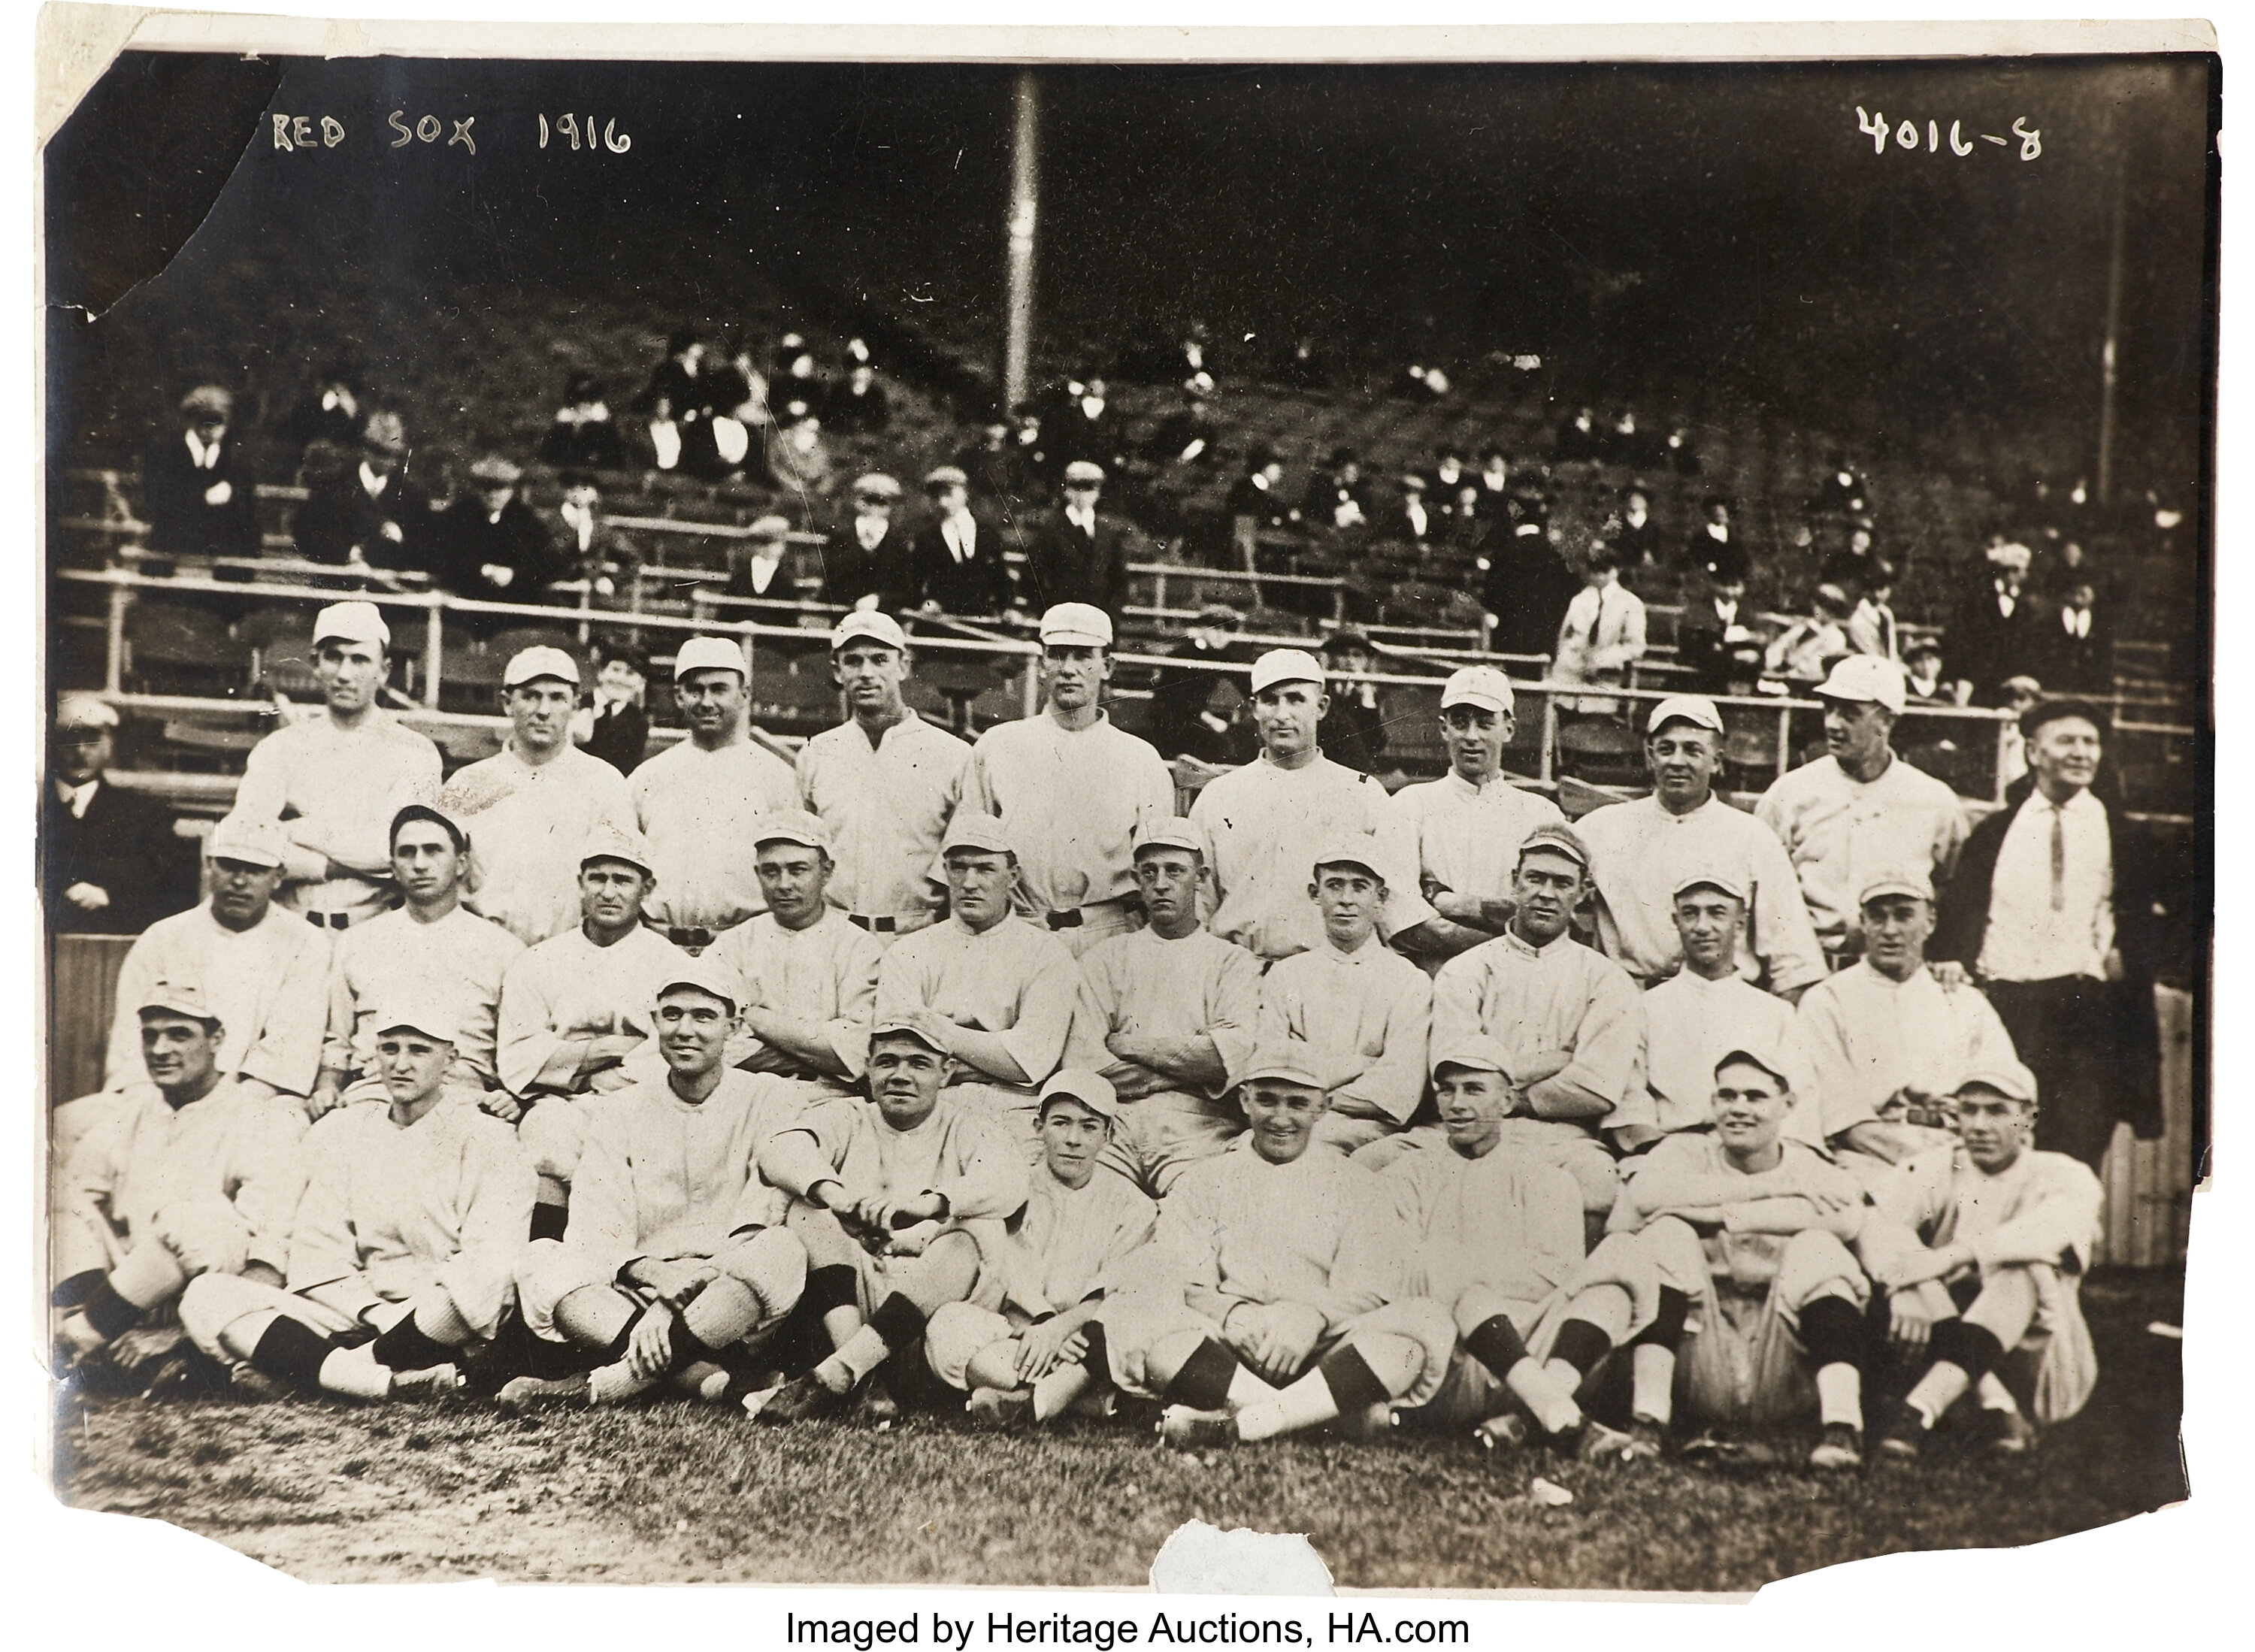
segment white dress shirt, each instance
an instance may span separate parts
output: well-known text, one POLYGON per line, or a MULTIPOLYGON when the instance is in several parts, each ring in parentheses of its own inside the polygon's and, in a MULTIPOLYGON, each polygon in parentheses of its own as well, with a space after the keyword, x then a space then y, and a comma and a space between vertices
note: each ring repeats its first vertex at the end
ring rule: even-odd
POLYGON ((1999 847, 1991 891, 1988 922, 1976 968, 1985 979, 2031 982, 2074 976, 2104 979, 2105 957, 2114 946, 2113 880, 2111 834, 2104 807, 2088 790, 2079 791, 2063 805, 2055 805, 2037 789, 2020 806, 1999 847))

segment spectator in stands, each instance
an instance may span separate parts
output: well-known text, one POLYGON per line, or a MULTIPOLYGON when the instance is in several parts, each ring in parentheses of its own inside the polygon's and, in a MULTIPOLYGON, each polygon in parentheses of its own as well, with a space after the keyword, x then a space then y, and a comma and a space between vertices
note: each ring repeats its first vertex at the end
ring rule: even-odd
POLYGON ((1037 483, 1047 483, 1057 475, 1058 466, 1053 444, 1044 433, 1044 415, 1041 406, 1028 401, 1014 409, 1013 447, 1017 458, 1019 487, 1029 490, 1037 483))
MULTIPOLYGON (((1619 557, 1612 546, 1595 541, 1586 557, 1584 588, 1572 598, 1558 631, 1551 677, 1560 682, 1625 684, 1630 666, 1645 654, 1647 644, 1647 612, 1641 599, 1619 583, 1619 557)), ((1568 708, 1586 714, 1610 714, 1616 707, 1613 700, 1583 698, 1568 701, 1568 708)))
POLYGON ((855 361, 850 368, 847 383, 826 398, 825 404, 827 422, 832 431, 847 435, 875 434, 884 432, 890 423, 890 401, 884 386, 877 382, 874 366, 868 361, 855 361))
POLYGON ((1064 465, 1077 460, 1095 463, 1115 476, 1124 471, 1127 462, 1125 434, 1119 411, 1108 400, 1106 383, 1101 377, 1092 376, 1067 385, 1068 397, 1045 431, 1053 461, 1064 465))
POLYGON ((575 371, 568 377, 563 405, 559 406, 537 451, 540 462, 558 469, 621 470, 628 467, 627 453, 597 380, 584 371, 575 371))
POLYGON ((1695 672, 1693 683, 1699 691, 1710 694, 1746 694, 1753 692, 1763 669, 1765 644, 1747 621, 1753 616, 1745 608, 1746 581, 1744 570, 1732 557, 1712 561, 1705 570, 1705 594, 1688 600, 1677 623, 1677 661, 1695 672))
POLYGON ((1703 467, 1700 454, 1685 427, 1679 425, 1673 428, 1663 444, 1668 464, 1679 475, 1690 476, 1701 474, 1703 467))
POLYGON ((72 691, 58 697, 49 746, 49 780, 43 791, 40 849, 48 927, 53 932, 138 935, 157 919, 188 905, 182 853, 167 812, 153 796, 123 790, 106 779, 120 718, 115 708, 95 694, 72 691))
POLYGON ((1366 636, 1357 631, 1341 629, 1324 639, 1321 650, 1328 670, 1339 675, 1328 679, 1330 706, 1322 721, 1320 739, 1324 752, 1335 761, 1367 775, 1380 776, 1387 747, 1386 716, 1376 684, 1339 680, 1366 675, 1380 669, 1376 653, 1366 636))
POLYGON ((1302 522, 1302 511, 1285 503, 1278 490, 1284 469, 1275 452, 1265 444, 1254 444, 1247 453, 1245 473, 1233 484, 1224 504, 1232 526, 1232 545, 1238 565, 1253 571, 1258 535, 1286 531, 1302 522))
POLYGON ((1399 478, 1400 497, 1378 524, 1380 532, 1389 538, 1422 547, 1428 545, 1437 536, 1440 524, 1437 517, 1427 507, 1425 478, 1411 472, 1399 478))
POLYGON ((1954 686, 1943 678, 1943 652, 1938 642, 1930 636, 1913 640, 1907 647, 1905 662, 1908 678, 1907 687, 1909 703, 1936 704, 1954 701, 1954 686))
POLYGON ((604 760, 623 775, 631 775, 647 753, 650 725, 644 705, 648 672, 648 660, 641 650, 626 645, 603 644, 590 704, 573 714, 573 738, 589 755, 604 760))
POLYGON ((1617 516, 1608 518, 1604 531, 1607 541, 1619 552, 1623 566, 1633 568, 1655 567, 1663 560, 1657 525, 1650 516, 1650 492, 1641 482, 1633 482, 1623 491, 1621 510, 1617 516))
POLYGON ((370 918, 397 903, 388 827, 402 806, 435 802, 440 787, 441 761, 436 745, 379 706, 376 697, 389 670, 390 630, 375 604, 351 601, 330 605, 318 612, 313 629, 313 669, 326 700, 322 714, 286 723, 262 739, 249 754, 235 805, 239 814, 280 822, 287 843, 283 904, 318 925, 341 930, 370 918))
POLYGON ((326 365, 318 381, 283 421, 278 433, 299 464, 311 470, 323 470, 356 450, 363 424, 363 380, 355 365, 341 359, 326 365))
MULTIPOLYGON (((560 599, 546 587, 565 576, 566 566, 545 525, 517 493, 522 467, 499 455, 488 454, 470 467, 471 490, 439 515, 434 524, 436 545, 431 573, 437 586, 457 595, 480 601, 523 604, 552 604, 560 599)), ((474 635, 488 635, 513 622, 508 615, 463 615, 464 627, 474 635)))
POLYGON ((2053 620, 2048 659, 2040 675, 2051 691, 2076 695, 2111 697, 2114 689, 2113 650, 2116 629, 2111 606, 2101 602, 2096 581, 2086 578, 2069 587, 2053 620))
POLYGON ((601 489, 586 472, 566 471, 560 478, 564 489, 551 543, 560 543, 559 566, 565 578, 587 580, 596 607, 636 608, 636 588, 642 565, 639 551, 603 524, 601 489))
POLYGON ((2111 597, 2111 582, 2103 579, 2080 540, 2068 539, 2060 544, 2056 556, 2046 558, 2042 565, 2034 569, 2034 576, 2043 594, 2064 603, 2079 586, 2089 582, 2101 597, 2111 597))
POLYGON ((1492 445, 1483 450, 1481 469, 1477 479, 1482 491, 1481 503, 1492 515, 1500 515, 1513 491, 1512 475, 1507 454, 1501 447, 1492 445))
POLYGON ((917 536, 910 549, 910 580, 912 600, 926 612, 976 616, 998 616, 1018 604, 1003 558, 1000 534, 991 523, 982 521, 970 507, 966 474, 956 466, 940 466, 925 475, 924 488, 936 516, 917 536))
POLYGON ((989 409, 980 423, 979 438, 959 448, 952 463, 966 473, 971 496, 996 514, 999 520, 1008 521, 1018 502, 1032 491, 1032 466, 1014 439, 1014 423, 999 405, 989 409))
MULTIPOLYGON (((1538 531, 1522 535, 1516 532, 1490 537, 1481 564, 1484 576, 1480 600, 1490 618, 1493 647, 1501 653, 1548 657, 1556 647, 1562 619, 1583 587, 1583 580, 1545 534, 1538 531)), ((1488 510, 1483 494, 1481 510, 1488 510)))
POLYGON ((1879 560, 1874 551, 1872 528, 1867 522, 1859 519, 1851 525, 1846 543, 1832 551, 1821 564, 1819 576, 1821 581, 1835 584, 1851 593, 1867 590, 1872 582, 1873 570, 1879 560))
POLYGON ((1859 601, 1847 622, 1846 636, 1851 651, 1897 661, 1900 657, 1896 619, 1890 604, 1896 573, 1891 564, 1875 559, 1867 571, 1859 601))
POLYGON ((1452 509, 1458 490, 1468 483, 1477 485, 1477 477, 1465 467, 1465 453, 1461 446, 1445 444, 1438 450, 1434 470, 1432 492, 1438 502, 1437 509, 1444 512, 1452 509))
POLYGON ((1989 706, 2002 704, 2002 685, 2007 678, 2023 675, 2042 677, 2053 622, 2044 601, 2025 587, 2033 552, 2024 545, 2009 542, 1992 547, 1986 556, 1987 566, 1949 617, 1946 630, 1950 657, 1957 664, 1960 702, 1989 706))
POLYGON ((647 416, 647 430, 657 469, 698 476, 716 475, 720 458, 712 426, 709 388, 701 369, 709 348, 692 329, 681 329, 668 338, 666 359, 657 365, 633 406, 647 416))
POLYGON ((1196 475, 1211 471, 1217 457, 1218 429, 1208 415, 1208 398, 1214 386, 1211 376, 1199 371, 1183 384, 1184 404, 1158 423, 1144 446, 1145 457, 1163 473, 1182 472, 1196 475))
MULTIPOLYGON (((1187 758, 1202 769, 1232 766, 1253 760, 1259 744, 1247 718, 1247 702, 1239 678, 1232 672, 1186 668, 1160 667, 1151 692, 1150 739, 1163 757, 1170 763, 1187 758)), ((1249 665, 1261 650, 1234 639, 1242 624, 1241 615, 1226 605, 1211 605, 1201 610, 1182 642, 1164 650, 1172 658, 1191 662, 1249 665)))
POLYGON ((428 495, 404 472, 410 450, 404 424, 397 413, 381 411, 370 415, 362 432, 361 457, 348 468, 315 483, 295 517, 293 532, 299 554, 309 560, 379 570, 428 570, 434 549, 432 507, 428 495))
POLYGON ((228 426, 234 402, 224 388, 207 384, 193 389, 179 404, 184 424, 179 434, 152 445, 141 460, 142 510, 149 526, 148 548, 167 555, 256 557, 260 550, 260 530, 255 509, 255 478, 240 459, 228 426))
POLYGON ((1099 516, 1099 503, 1106 477, 1101 465, 1078 458, 1065 467, 1061 507, 1034 525, 1026 547, 1020 601, 1025 608, 1038 612, 1060 603, 1088 604, 1104 609, 1116 625, 1120 621, 1128 593, 1128 534, 1119 521, 1099 516))
POLYGON ((1341 446, 1332 449, 1325 469, 1312 477, 1302 504, 1302 513, 1307 522, 1339 530, 1367 525, 1373 508, 1362 476, 1358 455, 1352 447, 1341 446))
POLYGON ((2039 1084, 2035 1144, 2099 1165, 2121 1120, 2142 1140, 2161 1135, 2158 1030, 2153 990, 2171 893, 2145 833, 2101 779, 2106 714, 2082 701, 2053 700, 2033 706, 2020 719, 2032 770, 1968 839, 1956 877, 1942 893, 1932 955, 1978 977, 2039 1084))
POLYGON ((774 357, 776 371, 769 398, 774 418, 780 422, 798 418, 811 412, 818 414, 824 394, 819 363, 803 334, 790 331, 779 341, 774 357))
POLYGON ((1859 515, 1867 510, 1868 487, 1845 453, 1836 456, 1832 467, 1821 482, 1816 494, 1809 503, 1809 510, 1816 511, 1859 515))
POLYGON ((832 484, 833 467, 818 414, 811 410, 794 415, 787 415, 767 450, 767 468, 776 486, 799 496, 828 494, 832 484))
POLYGON ((328 934, 273 910, 272 899, 282 881, 286 847, 277 824, 232 813, 217 824, 208 840, 211 896, 204 905, 156 920, 137 938, 120 968, 105 1070, 105 1087, 116 1093, 144 1080, 139 1006, 165 981, 200 994, 221 1026, 216 1056, 220 1077, 263 1097, 309 1095, 318 1075, 328 1009, 327 988, 331 947, 328 934))
POLYGON ((889 475, 872 471, 859 477, 852 486, 853 517, 845 532, 834 535, 823 568, 823 600, 862 610, 897 611, 911 606, 910 534, 895 518, 902 490, 899 482, 889 475))
POLYGON ((787 517, 770 512, 754 520, 743 538, 732 543, 728 558, 729 574, 724 591, 731 597, 790 601, 797 596, 789 564, 790 524, 787 517))
POLYGON ((1936 886, 1946 886, 1966 831, 1959 800, 1948 785, 1911 766, 1892 751, 1890 735, 1906 701, 1903 672, 1892 662, 1855 655, 1841 660, 1816 693, 1827 703, 1824 720, 1827 755, 1780 777, 1763 794, 1755 813, 1786 844, 1819 939, 1836 968, 1854 961, 1863 952, 1859 897, 1863 888, 1877 872, 1923 871, 1936 886))
POLYGON ((1750 568, 1751 559, 1736 535, 1732 517, 1732 502, 1721 495, 1709 495, 1702 503, 1703 521, 1691 536, 1686 557, 1689 566, 1697 568, 1719 560, 1745 571, 1750 568))
POLYGON ((1597 458, 1599 446, 1596 416, 1591 407, 1585 404, 1581 406, 1562 424, 1554 442, 1552 462, 1561 464, 1585 462, 1597 458))
POLYGON ((1837 586, 1819 585, 1812 595, 1813 614, 1793 623, 1771 642, 1765 654, 1765 674, 1785 681, 1800 692, 1826 680, 1834 663, 1855 651, 1851 646, 1845 625, 1852 610, 1849 599, 1837 586))

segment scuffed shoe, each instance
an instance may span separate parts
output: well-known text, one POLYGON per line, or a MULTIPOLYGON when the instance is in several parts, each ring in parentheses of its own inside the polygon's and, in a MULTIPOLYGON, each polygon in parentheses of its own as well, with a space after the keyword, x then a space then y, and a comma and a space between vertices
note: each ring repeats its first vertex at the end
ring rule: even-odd
POLYGON ((1186 1452, 1236 1445, 1239 1440, 1235 1415, 1228 1410, 1204 1411, 1180 1405, 1172 1405, 1163 1413, 1157 1430, 1162 1444, 1173 1450, 1186 1452))
POLYGON ((966 1402, 966 1412, 977 1425, 992 1431, 1015 1431, 1026 1425, 1032 1419, 1033 1395, 1029 1388, 1003 1389, 982 1386, 973 1392, 966 1402))
POLYGON ((505 1410, 520 1411, 546 1405, 587 1405, 589 1402, 589 1379, 587 1374, 580 1373, 559 1378, 545 1379, 527 1375, 516 1377, 505 1383, 496 1395, 496 1402, 505 1410))
POLYGON ((1860 1467, 1863 1461, 1863 1438, 1861 1431, 1848 1424, 1835 1423, 1825 1425, 1820 1441, 1811 1452, 1809 1461, 1810 1466, 1820 1471, 1841 1471, 1860 1467))
POLYGON ((881 1372, 873 1375, 853 1397, 855 1413, 860 1422, 881 1431, 889 1429, 901 1419, 901 1405, 881 1372))
POLYGON ((746 1408, 759 1422, 769 1424, 791 1424, 838 1416, 850 1404, 850 1396, 832 1391, 809 1372, 790 1381, 767 1397, 756 1411, 752 1410, 748 1396, 746 1408))
POLYGON ((1473 1431, 1475 1441, 1486 1452, 1515 1451, 1524 1446, 1529 1438, 1530 1431, 1527 1420, 1516 1412, 1507 1412, 1482 1422, 1473 1431))
POLYGON ((2037 1438, 2034 1427, 2018 1409, 1984 1408, 1980 1413, 1986 1449, 1993 1453, 2009 1456, 2024 1456, 2034 1448, 2037 1438))
POLYGON ((391 1375, 389 1399, 407 1402, 432 1402, 456 1398, 464 1383, 457 1367, 450 1362, 417 1370, 394 1371, 391 1375))
POLYGON ((1879 1441, 1877 1449, 1881 1459, 1900 1462, 1914 1461, 1922 1455, 1930 1432, 1920 1414, 1906 1404, 1895 1420, 1879 1441))
POLYGON ((1640 1443, 1634 1434, 1615 1430, 1592 1418, 1585 1420, 1574 1446, 1575 1455, 1581 1462, 1594 1464, 1613 1462, 1626 1464, 1639 1460, 1645 1456, 1657 1456, 1657 1451, 1640 1451, 1640 1443))

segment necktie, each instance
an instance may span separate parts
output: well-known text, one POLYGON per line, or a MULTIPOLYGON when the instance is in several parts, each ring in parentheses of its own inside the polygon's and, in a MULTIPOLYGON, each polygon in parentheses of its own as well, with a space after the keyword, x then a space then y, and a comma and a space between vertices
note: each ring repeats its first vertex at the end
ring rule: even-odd
POLYGON ((2053 812, 2050 858, 2050 905, 2055 911, 2063 911, 2065 905, 2064 879, 2066 862, 2066 851, 2062 811, 2055 806, 2053 812))

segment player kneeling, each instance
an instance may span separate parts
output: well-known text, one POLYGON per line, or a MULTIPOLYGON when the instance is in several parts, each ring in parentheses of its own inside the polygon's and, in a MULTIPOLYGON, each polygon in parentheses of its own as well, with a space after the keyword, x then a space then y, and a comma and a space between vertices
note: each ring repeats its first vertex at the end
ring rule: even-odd
POLYGON ((1713 1131, 1671 1134, 1638 1162, 1609 1223, 1608 1246, 1629 1233, 1660 1275, 1659 1317, 1632 1345, 1633 1434, 1653 1452, 1662 1445, 1679 1388, 1694 1416, 1707 1423, 1764 1424, 1804 1412, 1811 1369, 1823 1430, 1809 1463, 1824 1470, 1855 1466, 1862 1461, 1861 1361, 1869 1282, 1847 1245, 1859 1235, 1865 1210, 1861 1186, 1851 1175, 1781 1131, 1795 1100, 1785 1062, 1776 1052, 1738 1050, 1725 1054, 1715 1068, 1713 1131))
POLYGON ((573 1344, 595 1368, 566 1376, 520 1376, 500 1391, 504 1406, 559 1400, 603 1405, 627 1401, 669 1378, 694 1398, 722 1400, 751 1353, 797 1304, 805 1283, 806 1253, 781 1223, 786 1203, 755 1168, 761 1142, 797 1117, 797 1096, 788 1081, 727 1068, 723 1058, 736 1012, 734 982, 707 961, 684 958, 658 988, 653 1018, 666 1077, 618 1091, 601 1109, 591 1109, 563 1240, 536 1240, 523 1250, 517 1282, 528 1327, 546 1344, 573 1344))
POLYGON ((1416 1406, 1431 1401, 1447 1374, 1456 1332, 1446 1307, 1402 1290, 1412 1240, 1377 1178, 1332 1152, 1310 1152, 1329 1099, 1302 1045, 1286 1044, 1256 1052, 1238 1091, 1251 1128, 1222 1153, 1186 1170, 1163 1206, 1149 1262, 1135 1287, 1107 1301, 1102 1314, 1114 1378, 1128 1391, 1170 1402, 1160 1424, 1163 1440, 1179 1448, 1268 1438, 1345 1417, 1368 1426, 1396 1402, 1416 1406))
POLYGON ((753 1396, 747 1405, 762 1422, 791 1422, 837 1413, 861 1390, 881 1412, 893 1409, 889 1395, 867 1386, 887 1358, 924 1337, 931 1317, 945 1304, 969 1302, 990 1307, 1002 1300, 1005 1221, 1028 1202, 1028 1170, 1022 1142, 983 1104, 945 1086, 951 1064, 922 1022, 880 1022, 872 1037, 867 1075, 873 1103, 848 1096, 818 1104, 767 1142, 761 1159, 767 1177, 795 1199, 788 1220, 808 1255, 807 1297, 835 1352, 769 1397, 753 1396))
POLYGON ((2104 1193, 2089 1167, 2072 1156, 2028 1147, 2037 1100, 2034 1076, 2016 1063, 1970 1073, 1956 1084, 1952 1095, 1961 1140, 1899 1164, 1873 1188, 1877 1213, 1865 1249, 1885 1288, 1894 1341, 1929 1348, 1932 1360, 1907 1395, 1901 1415, 1879 1442, 1884 1458, 1917 1458, 1935 1423, 1971 1388, 1992 1448, 2013 1454, 2027 1450, 2033 1432, 1999 1372, 2015 1355, 2034 1363, 2033 1397, 2038 1421, 2060 1422, 2081 1410, 2097 1381, 2095 1352, 2080 1310, 2078 1281, 2098 1235, 2104 1193))
POLYGON ((1096 1175, 1099 1159, 1122 1123, 1120 1105, 1109 1081, 1093 1072, 1068 1069, 1050 1079, 1041 1090, 1036 1123, 1043 1153, 1023 1213, 1008 1221, 1001 1267, 1005 1285, 999 1310, 956 1301, 932 1312, 925 1333, 925 1355, 932 1371, 952 1388, 971 1393, 966 1409, 977 1419, 999 1425, 1049 1421, 1109 1376, 1099 1311, 1120 1270, 1149 1239, 1158 1208, 1121 1177, 1096 1175))
POLYGON ((1625 1285, 1585 1273, 1581 1189, 1569 1172, 1502 1144, 1502 1122, 1510 1100, 1507 1052, 1493 1038, 1470 1035, 1443 1049, 1432 1069, 1444 1146, 1404 1156, 1379 1174, 1416 1246, 1415 1290, 1451 1307, 1460 1343, 1447 1381, 1430 1406, 1396 1414, 1402 1424, 1437 1427, 1479 1424, 1478 1436, 1489 1445, 1523 1436, 1526 1426, 1511 1404, 1516 1401, 1549 1439, 1594 1458, 1626 1455, 1629 1438, 1584 1417, 1576 1392, 1631 1321, 1632 1294, 1625 1285))
POLYGON ((179 1304, 182 1322, 204 1353, 295 1389, 369 1400, 443 1397, 460 1388, 462 1353, 490 1340, 514 1302, 511 1275, 532 1208, 536 1179, 509 1125, 481 1110, 479 1092, 447 1086, 447 1070, 455 1058, 454 1023, 442 1006, 404 1004, 377 1016, 375 1064, 388 1104, 339 1107, 313 1126, 303 1143, 308 1176, 290 1243, 287 1291, 241 1277, 207 1273, 190 1283, 179 1304))

